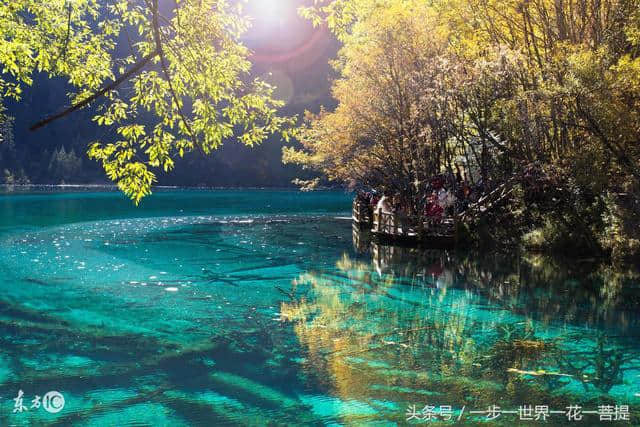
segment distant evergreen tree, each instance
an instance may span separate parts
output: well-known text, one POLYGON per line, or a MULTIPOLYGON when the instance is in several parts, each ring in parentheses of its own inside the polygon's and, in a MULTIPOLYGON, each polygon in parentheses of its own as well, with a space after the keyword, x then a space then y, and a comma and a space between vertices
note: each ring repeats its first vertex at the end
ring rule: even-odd
POLYGON ((53 152, 49 163, 48 170, 51 178, 54 182, 63 184, 70 181, 74 181, 77 176, 80 172, 82 168, 82 161, 76 154, 74 148, 67 152, 64 146, 63 146, 53 152))
POLYGON ((14 124, 14 118, 5 114, 5 110, 3 108, 0 112, 0 170, 4 171, 0 177, 0 183, 9 185, 22 184, 29 184, 30 181, 23 168, 16 169, 18 164, 15 146, 14 134, 13 130, 14 124))
POLYGON ((13 130, 14 118, 6 114, 6 111, 4 107, 0 105, 0 144, 2 144, 2 150, 6 149, 9 147, 13 149, 14 147, 14 137, 13 130))

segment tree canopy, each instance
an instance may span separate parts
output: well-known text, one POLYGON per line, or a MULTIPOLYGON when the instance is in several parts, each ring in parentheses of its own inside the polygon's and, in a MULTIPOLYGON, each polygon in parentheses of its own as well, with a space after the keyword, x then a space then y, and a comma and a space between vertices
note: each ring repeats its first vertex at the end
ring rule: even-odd
MULTIPOLYGON (((562 225, 567 232, 593 236, 593 228, 601 227, 598 239, 615 239, 629 229, 627 218, 639 219, 640 166, 640 2, 634 0, 544 0, 517 1, 469 0, 337 0, 316 2, 315 6, 303 9, 302 14, 317 23, 326 22, 344 44, 334 64, 339 75, 332 92, 338 103, 336 110, 307 115, 308 120, 301 130, 302 148, 285 148, 284 159, 320 171, 331 180, 390 189, 410 197, 419 197, 425 177, 461 166, 478 170, 474 174, 486 182, 500 182, 519 176, 523 192, 528 188, 524 177, 534 168, 545 180, 548 198, 536 201, 547 219, 562 225)), ((625 244, 640 248, 637 237, 625 240, 625 244)))
POLYGON ((137 203, 150 192, 158 171, 170 171, 174 165, 174 159, 194 150, 207 154, 219 147, 225 140, 234 136, 243 144, 256 145, 278 131, 286 138, 293 119, 277 115, 282 103, 273 97, 273 87, 250 75, 249 50, 241 43, 240 36, 247 30, 249 23, 237 2, 222 0, 177 0, 169 6, 156 0, 53 0, 49 2, 19 0, 0 4, 0 31, 3 41, 0 45, 0 93, 3 98, 20 99, 24 86, 33 84, 35 75, 43 73, 53 78, 65 78, 74 89, 69 95, 70 107, 33 125, 36 129, 90 104, 99 105, 94 119, 99 125, 115 128, 115 137, 110 140, 94 141, 88 151, 89 157, 100 162, 109 178, 137 203))

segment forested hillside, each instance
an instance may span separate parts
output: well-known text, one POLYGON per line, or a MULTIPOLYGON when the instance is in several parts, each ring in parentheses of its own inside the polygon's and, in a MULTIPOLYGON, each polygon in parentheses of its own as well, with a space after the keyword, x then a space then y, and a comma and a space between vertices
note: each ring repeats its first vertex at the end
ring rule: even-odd
MULTIPOLYGON (((94 112, 90 110, 77 112, 38 131, 32 132, 28 128, 43 117, 59 110, 65 99, 67 88, 63 81, 50 81, 44 77, 27 90, 23 99, 19 102, 7 103, 13 119, 3 125, 3 129, 11 130, 12 135, 6 143, 0 144, 0 182, 10 184, 87 184, 110 184, 99 164, 89 160, 86 155, 87 144, 106 131, 91 121, 94 112)), ((203 156, 198 153, 188 154, 177 162, 173 173, 158 175, 159 185, 197 186, 269 186, 275 187, 292 186, 291 181, 300 175, 299 168, 281 164, 282 143, 275 137, 258 146, 251 148, 234 144, 225 144, 215 155, 203 156)), ((305 70, 297 70, 292 74, 297 96, 285 110, 285 114, 301 114, 307 108, 314 108, 313 103, 326 105, 332 102, 329 93, 328 66, 325 61, 305 70), (312 98, 311 104, 305 103, 312 98)))

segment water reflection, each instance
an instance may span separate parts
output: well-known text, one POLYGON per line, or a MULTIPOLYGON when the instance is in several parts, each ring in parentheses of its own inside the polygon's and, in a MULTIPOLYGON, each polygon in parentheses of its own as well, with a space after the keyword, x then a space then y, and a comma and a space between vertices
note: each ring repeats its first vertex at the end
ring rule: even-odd
POLYGON ((592 327, 609 327, 628 335, 637 337, 640 329, 640 317, 636 315, 640 303, 640 272, 632 268, 619 268, 593 260, 575 261, 530 254, 518 255, 466 253, 429 249, 421 249, 377 244, 367 233, 354 231, 354 249, 359 259, 372 259, 371 266, 380 276, 387 275, 392 276, 405 283, 420 283, 424 286, 443 287, 468 290, 477 293, 511 311, 546 324, 576 324, 592 327))
POLYGON ((562 265, 542 257, 512 257, 458 253, 380 245, 354 230, 353 238, 354 256, 344 254, 334 269, 304 273, 293 282, 293 293, 299 297, 280 305, 283 319, 293 324, 296 335, 306 350, 305 371, 344 401, 392 402, 396 404, 463 405, 482 408, 495 404, 512 409, 524 404, 545 404, 561 407, 578 402, 597 410, 597 405, 638 403, 636 394, 640 387, 640 344, 638 337, 638 273, 585 263, 562 265))

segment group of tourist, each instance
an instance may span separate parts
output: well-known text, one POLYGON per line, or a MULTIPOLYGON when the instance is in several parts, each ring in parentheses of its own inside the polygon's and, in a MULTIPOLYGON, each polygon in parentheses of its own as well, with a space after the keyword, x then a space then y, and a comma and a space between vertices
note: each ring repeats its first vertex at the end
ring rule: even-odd
MULTIPOLYGON (((439 175, 430 180, 426 187, 422 197, 417 204, 417 211, 421 210, 426 219, 440 220, 449 216, 453 216, 454 212, 462 212, 467 209, 470 204, 478 200, 483 191, 483 187, 481 183, 473 186, 459 174, 452 178, 439 175)), ((398 193, 387 191, 381 193, 375 190, 367 191, 358 191, 357 198, 360 202, 370 207, 371 211, 389 214, 408 214, 409 210, 398 193)))

